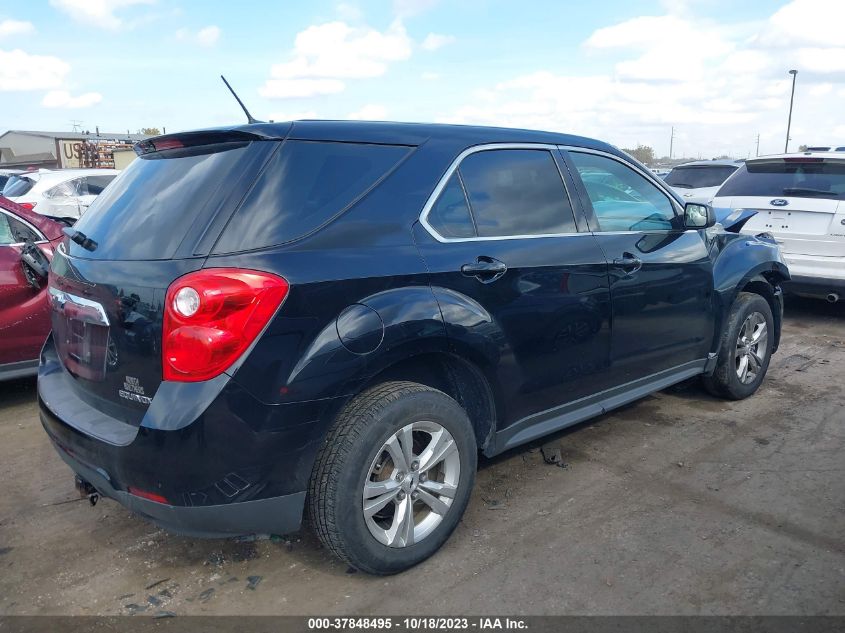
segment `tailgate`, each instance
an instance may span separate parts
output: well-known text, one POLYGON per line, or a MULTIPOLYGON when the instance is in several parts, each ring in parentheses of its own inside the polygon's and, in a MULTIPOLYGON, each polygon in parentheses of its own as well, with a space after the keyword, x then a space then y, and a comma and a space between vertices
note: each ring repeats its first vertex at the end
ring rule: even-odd
POLYGON ((49 292, 54 344, 61 363, 72 379, 73 388, 82 399, 98 410, 129 424, 139 425, 162 380, 161 339, 164 298, 167 288, 174 279, 201 267, 204 259, 110 262, 70 258, 61 246, 54 256, 50 273, 49 292))
POLYGON ((772 207, 767 200, 763 201, 756 197, 750 198, 738 197, 731 200, 731 207, 753 209, 757 211, 757 215, 751 218, 742 230, 743 233, 754 234, 767 231, 774 236, 784 253, 819 256, 845 256, 845 202, 819 199, 793 198, 782 198, 787 204, 777 207, 772 207))

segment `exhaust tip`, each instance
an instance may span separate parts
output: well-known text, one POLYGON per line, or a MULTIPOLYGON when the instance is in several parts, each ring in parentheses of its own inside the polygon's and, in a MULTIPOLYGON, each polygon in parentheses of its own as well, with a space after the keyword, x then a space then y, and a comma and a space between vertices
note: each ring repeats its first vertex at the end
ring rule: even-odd
POLYGON ((839 293, 831 293, 827 295, 826 300, 830 303, 836 303, 838 302, 840 298, 838 294, 839 293))

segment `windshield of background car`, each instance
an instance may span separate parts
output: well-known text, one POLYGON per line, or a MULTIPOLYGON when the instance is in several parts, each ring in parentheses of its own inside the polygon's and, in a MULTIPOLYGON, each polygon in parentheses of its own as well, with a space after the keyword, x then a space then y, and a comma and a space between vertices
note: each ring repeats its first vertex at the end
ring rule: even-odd
POLYGON ((760 162, 749 162, 742 166, 717 192, 717 197, 760 196, 783 196, 803 198, 824 198, 845 200, 845 161, 831 161, 819 159, 805 159, 807 160, 787 161, 780 160, 760 162))
POLYGON ((737 166, 723 165, 716 166, 676 167, 665 178, 665 182, 671 186, 681 188, 698 188, 713 187, 721 185, 737 168, 737 166))
POLYGON ((34 180, 25 176, 12 176, 6 183, 1 194, 7 198, 20 196, 26 194, 36 185, 34 180))

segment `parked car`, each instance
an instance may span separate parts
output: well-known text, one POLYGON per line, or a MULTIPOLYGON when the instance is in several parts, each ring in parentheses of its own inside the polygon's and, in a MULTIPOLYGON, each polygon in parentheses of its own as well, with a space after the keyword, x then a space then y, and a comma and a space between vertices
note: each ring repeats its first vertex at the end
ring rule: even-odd
POLYGON ((27 208, 49 217, 62 218, 74 221, 84 213, 93 201, 120 172, 116 169, 71 169, 53 170, 41 169, 36 171, 22 173, 10 179, 3 188, 3 195, 27 208))
POLYGON ((0 380, 4 380, 36 374, 40 350, 50 330, 50 314, 47 299, 47 266, 55 245, 64 237, 62 231, 63 225, 28 210, 0 196, 0 380))
POLYGON ((174 531, 206 537, 298 530, 304 511, 327 549, 362 571, 396 573, 429 557, 444 543, 461 519, 472 489, 478 451, 492 456, 699 375, 713 393, 738 400, 757 390, 779 341, 782 313, 780 284, 789 276, 774 241, 722 231, 708 206, 684 203, 663 182, 625 154, 601 141, 554 133, 477 127, 388 123, 307 121, 251 125, 162 136, 138 144, 139 157, 91 206, 52 261, 50 280, 53 332, 42 353, 38 387, 42 423, 58 452, 77 475, 82 492, 110 497, 147 519, 174 531))
POLYGON ((707 161, 696 161, 677 166, 664 178, 665 182, 677 190, 685 201, 703 204, 711 204, 714 196, 722 184, 744 162, 740 160, 709 160, 707 161))
POLYGON ((16 169, 0 169, 0 191, 1 193, 5 185, 11 177, 22 173, 22 170, 16 169))
POLYGON ((713 205, 734 212, 739 209, 753 209, 759 212, 744 225, 743 232, 750 234, 765 232, 774 236, 793 275, 786 288, 794 293, 812 297, 826 298, 830 303, 845 298, 845 154, 831 152, 811 153, 787 154, 750 159, 718 190, 713 205))

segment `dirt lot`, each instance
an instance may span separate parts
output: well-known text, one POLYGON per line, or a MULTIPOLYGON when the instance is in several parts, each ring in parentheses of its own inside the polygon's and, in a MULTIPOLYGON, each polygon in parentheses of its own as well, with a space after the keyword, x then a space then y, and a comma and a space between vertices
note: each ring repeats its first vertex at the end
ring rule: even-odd
POLYGON ((94 507, 76 497, 70 472, 53 451, 37 420, 34 379, 0 384, 0 478, 6 485, 0 500, 0 614, 151 614, 164 610, 180 614, 478 613, 499 614, 845 614, 845 306, 803 300, 789 302, 784 339, 761 391, 749 400, 733 404, 708 397, 694 382, 672 389, 548 439, 561 447, 565 467, 546 465, 537 447, 526 447, 482 463, 477 486, 465 519, 444 549, 425 564, 389 580, 352 573, 330 557, 307 532, 298 539, 246 542, 186 539, 156 529, 106 499, 94 507))

